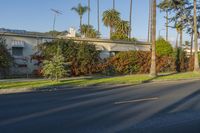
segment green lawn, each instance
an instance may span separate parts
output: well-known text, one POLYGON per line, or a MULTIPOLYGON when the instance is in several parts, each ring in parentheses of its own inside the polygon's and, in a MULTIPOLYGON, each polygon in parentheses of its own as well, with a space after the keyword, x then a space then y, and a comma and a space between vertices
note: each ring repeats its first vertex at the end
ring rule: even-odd
POLYGON ((100 84, 138 84, 143 82, 154 81, 174 80, 187 79, 195 79, 199 78, 200 80, 200 73, 186 72, 188 73, 170 74, 165 74, 156 78, 152 79, 149 75, 142 74, 138 75, 120 76, 116 77, 102 78, 98 77, 92 78, 86 78, 74 79, 70 78, 65 80, 61 80, 60 82, 53 82, 49 80, 30 81, 18 82, 0 82, 0 89, 21 88, 38 88, 52 86, 70 85, 77 86, 84 86, 100 84))

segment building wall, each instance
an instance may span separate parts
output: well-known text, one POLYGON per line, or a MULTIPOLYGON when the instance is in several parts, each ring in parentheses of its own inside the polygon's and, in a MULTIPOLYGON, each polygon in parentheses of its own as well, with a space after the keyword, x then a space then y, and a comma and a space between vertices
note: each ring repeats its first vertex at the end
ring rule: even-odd
POLYGON ((36 64, 37 62, 33 60, 31 60, 31 55, 33 55, 37 50, 37 45, 46 41, 50 41, 50 39, 39 38, 33 37, 29 37, 11 36, 5 36, 6 42, 7 47, 12 56, 13 56, 14 60, 14 64, 12 68, 11 69, 11 74, 14 75, 21 75, 32 74, 34 70, 36 70, 38 66, 36 64), (23 52, 23 56, 14 56, 12 52, 13 42, 14 41, 20 41, 24 42, 23 52))

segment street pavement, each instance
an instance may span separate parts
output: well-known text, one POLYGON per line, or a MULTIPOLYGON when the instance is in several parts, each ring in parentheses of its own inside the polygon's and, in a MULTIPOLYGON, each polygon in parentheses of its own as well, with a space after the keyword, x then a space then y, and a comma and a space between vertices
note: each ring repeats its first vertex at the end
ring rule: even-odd
POLYGON ((200 133, 200 80, 194 81, 185 81, 156 83, 147 83, 139 85, 102 85, 79 88, 72 88, 56 89, 33 92, 0 95, 0 133, 116 133, 114 132, 124 133, 200 133))

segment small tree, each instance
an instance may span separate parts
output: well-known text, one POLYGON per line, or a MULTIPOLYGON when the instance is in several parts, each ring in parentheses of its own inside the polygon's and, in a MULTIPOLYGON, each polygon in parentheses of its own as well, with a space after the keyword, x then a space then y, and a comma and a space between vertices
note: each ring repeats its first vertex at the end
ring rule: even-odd
POLYGON ((5 76, 6 72, 8 72, 9 69, 12 63, 12 59, 11 55, 8 51, 6 47, 6 41, 4 37, 2 36, 0 36, 0 78, 2 74, 2 76, 5 76))
POLYGON ((42 71, 44 76, 51 79, 51 80, 55 80, 57 81, 61 78, 66 74, 66 71, 64 67, 64 58, 61 52, 60 48, 58 48, 57 54, 53 56, 50 60, 45 60, 44 63, 42 71))

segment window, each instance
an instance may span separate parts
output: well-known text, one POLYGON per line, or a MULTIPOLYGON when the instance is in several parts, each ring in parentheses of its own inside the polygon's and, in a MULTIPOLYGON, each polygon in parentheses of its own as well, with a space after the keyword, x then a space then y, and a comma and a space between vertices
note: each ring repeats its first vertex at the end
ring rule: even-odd
POLYGON ((12 47, 12 55, 15 56, 23 56, 23 47, 12 47))

